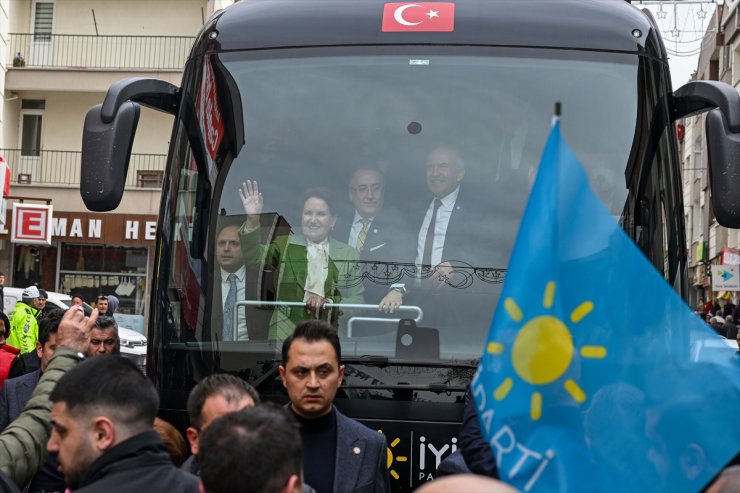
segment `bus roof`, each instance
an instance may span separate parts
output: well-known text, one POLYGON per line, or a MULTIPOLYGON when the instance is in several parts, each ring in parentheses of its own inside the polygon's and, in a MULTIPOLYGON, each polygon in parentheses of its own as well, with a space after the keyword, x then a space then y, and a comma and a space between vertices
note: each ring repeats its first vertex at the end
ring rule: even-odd
MULTIPOLYGON (((381 0, 243 0, 214 15, 202 34, 217 30, 216 40, 203 38, 194 54, 202 50, 221 51, 318 46, 413 44, 503 46, 530 47, 640 52, 651 36, 651 20, 641 11, 623 0, 462 0, 455 2, 408 2, 417 5, 413 9, 447 9, 454 3, 454 30, 450 32, 383 32, 384 9, 391 9, 391 18, 401 3, 386 6, 388 2, 381 0), (636 29, 642 33, 638 38, 632 34, 636 29)), ((416 20, 422 11, 415 11, 416 20)))

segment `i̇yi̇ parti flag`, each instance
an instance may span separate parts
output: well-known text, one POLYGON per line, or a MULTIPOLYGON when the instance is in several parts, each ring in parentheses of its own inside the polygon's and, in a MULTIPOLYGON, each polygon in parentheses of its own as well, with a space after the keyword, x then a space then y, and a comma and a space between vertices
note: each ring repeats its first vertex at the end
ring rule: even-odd
POLYGON ((539 170, 521 223, 501 297, 496 308, 481 363, 471 387, 476 400, 482 433, 491 446, 501 479, 524 491, 568 492, 587 491, 697 491, 704 487, 723 465, 740 450, 740 427, 737 423, 737 411, 740 407, 740 355, 690 310, 623 231, 589 186, 585 169, 563 141, 557 118, 542 156, 539 170))

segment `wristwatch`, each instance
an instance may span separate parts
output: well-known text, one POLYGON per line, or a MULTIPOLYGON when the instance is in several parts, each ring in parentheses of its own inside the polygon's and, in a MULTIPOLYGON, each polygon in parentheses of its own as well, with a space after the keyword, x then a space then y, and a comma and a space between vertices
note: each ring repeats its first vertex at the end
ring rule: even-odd
POLYGON ((407 288, 406 290, 405 284, 401 283, 391 284, 390 289, 391 291, 395 291, 399 292, 402 296, 406 294, 407 292, 407 288))

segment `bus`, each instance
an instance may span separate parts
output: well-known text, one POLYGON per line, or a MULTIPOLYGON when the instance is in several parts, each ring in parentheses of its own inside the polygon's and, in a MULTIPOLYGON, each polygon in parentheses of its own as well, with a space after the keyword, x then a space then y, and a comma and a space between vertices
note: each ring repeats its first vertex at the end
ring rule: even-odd
POLYGON ((256 181, 262 198, 251 246, 267 246, 308 235, 303 217, 306 193, 318 188, 326 195, 331 229, 325 239, 347 246, 361 199, 383 220, 384 241, 363 245, 363 253, 329 260, 337 295, 322 312, 339 332, 346 371, 335 405, 344 413, 385 434, 388 445, 388 467, 394 492, 406 492, 433 478, 441 461, 456 451, 466 388, 475 372, 502 286, 515 236, 548 133, 554 102, 563 103, 562 134, 586 168, 593 189, 632 239, 679 294, 687 295, 687 263, 680 167, 674 122, 693 113, 708 111, 707 134, 715 216, 724 226, 740 226, 735 180, 715 178, 736 174, 740 101, 736 90, 719 82, 695 81, 673 92, 665 49, 652 16, 623 0, 480 0, 392 3, 381 0, 243 0, 215 13, 200 30, 186 63, 180 87, 152 78, 123 79, 111 86, 103 102, 90 110, 85 121, 82 151, 81 195, 90 211, 110 211, 120 203, 141 104, 171 114, 174 119, 162 191, 149 310, 147 372, 159 391, 162 416, 185 428, 187 394, 200 379, 217 371, 238 375, 256 387, 264 399, 288 402, 279 377, 282 340, 304 307, 299 292, 307 281, 299 266, 240 251, 229 260, 245 264, 244 296, 228 308, 217 238, 229 226, 243 233, 248 219, 243 197, 256 181), (434 195, 452 183, 454 200, 445 204, 448 226, 429 261, 424 258, 434 195), (391 291, 402 295, 401 307, 389 314, 378 306, 391 291), (356 170, 373 170, 375 183, 356 183, 356 170))

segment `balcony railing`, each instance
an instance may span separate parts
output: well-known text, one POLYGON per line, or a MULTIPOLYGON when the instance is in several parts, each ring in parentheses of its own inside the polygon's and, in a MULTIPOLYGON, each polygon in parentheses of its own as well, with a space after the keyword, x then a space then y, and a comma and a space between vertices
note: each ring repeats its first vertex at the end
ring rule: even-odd
POLYGON ((187 36, 112 36, 11 33, 8 65, 17 68, 83 69, 126 70, 183 70, 185 62, 195 38, 187 36))
MULTIPOLYGON (((25 154, 19 149, 0 149, 0 154, 11 169, 11 184, 78 186, 80 182, 81 151, 58 151, 44 150, 25 154)), ((161 187, 166 161, 166 155, 160 154, 131 154, 130 162, 126 182, 126 187, 147 188, 157 188, 161 187)))

